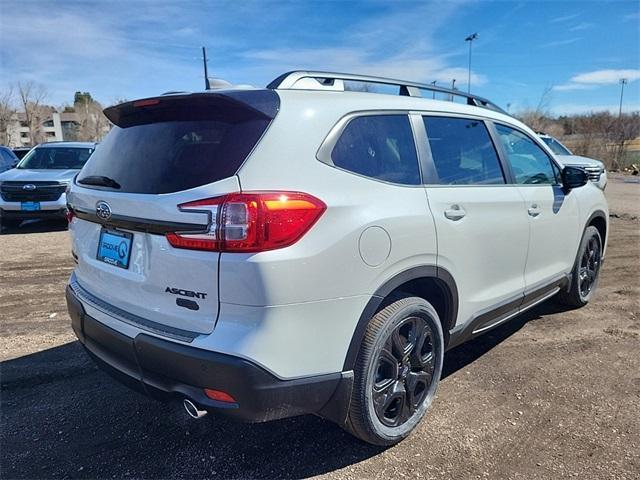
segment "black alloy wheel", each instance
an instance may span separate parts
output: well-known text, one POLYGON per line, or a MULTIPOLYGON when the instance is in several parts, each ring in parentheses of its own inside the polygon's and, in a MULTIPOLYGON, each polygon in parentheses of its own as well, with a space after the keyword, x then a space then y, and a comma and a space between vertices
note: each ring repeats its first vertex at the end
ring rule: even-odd
POLYGON ((423 318, 413 316, 407 318, 394 328, 384 344, 375 361, 377 366, 375 380, 372 385, 372 395, 375 411, 380 421, 390 427, 395 427, 403 424, 413 416, 425 397, 431 383, 435 366, 433 331, 423 318))

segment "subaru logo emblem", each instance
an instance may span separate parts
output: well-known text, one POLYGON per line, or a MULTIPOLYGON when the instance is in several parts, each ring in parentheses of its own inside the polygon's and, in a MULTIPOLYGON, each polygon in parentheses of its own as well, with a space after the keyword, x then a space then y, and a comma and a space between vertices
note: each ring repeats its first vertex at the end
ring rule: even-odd
POLYGON ((104 220, 108 220, 110 219, 112 214, 111 211, 110 207, 106 202, 102 201, 101 201, 96 204, 96 214, 100 219, 104 220))
POLYGON ((23 190, 28 191, 32 191, 36 190, 37 187, 33 184, 25 184, 22 188, 23 190))

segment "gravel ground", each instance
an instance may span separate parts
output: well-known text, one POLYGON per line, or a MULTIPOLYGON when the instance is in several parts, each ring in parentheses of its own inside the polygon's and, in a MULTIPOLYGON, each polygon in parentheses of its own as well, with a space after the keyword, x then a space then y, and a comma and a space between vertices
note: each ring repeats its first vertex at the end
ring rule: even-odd
POLYGON ((199 422, 188 419, 179 405, 158 403, 126 389, 94 367, 72 335, 64 301, 64 286, 72 268, 68 235, 62 225, 33 223, 0 238, 0 288, 1 431, 0 478, 295 478, 317 476, 332 478, 554 478, 577 477, 636 479, 640 477, 640 254, 640 186, 627 177, 613 177, 607 189, 613 219, 608 253, 596 299, 586 308, 570 311, 560 309, 550 301, 484 336, 447 353, 444 378, 431 411, 409 440, 385 450, 360 443, 330 423, 311 416, 257 425, 237 424, 209 415, 199 422))

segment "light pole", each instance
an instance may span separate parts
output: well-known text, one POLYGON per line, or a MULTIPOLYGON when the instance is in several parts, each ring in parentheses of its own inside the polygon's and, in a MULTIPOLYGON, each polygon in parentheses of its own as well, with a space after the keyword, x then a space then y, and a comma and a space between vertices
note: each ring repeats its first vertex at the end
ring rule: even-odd
MULTIPOLYGON (((430 82, 434 87, 436 86, 436 82, 438 81, 435 80, 431 82, 430 82)), ((432 98, 435 99, 435 90, 432 92, 433 94, 432 98)))
POLYGON ((617 166, 619 167, 621 162, 624 151, 624 129, 622 119, 621 120, 623 99, 624 87, 628 82, 628 78, 622 78, 618 81, 621 85, 620 101, 619 108, 619 113, 618 120, 620 128, 620 143, 616 157, 617 166))
POLYGON ((619 117, 621 117, 622 110, 623 96, 624 90, 624 86, 628 83, 628 79, 626 78, 622 78, 618 81, 621 85, 620 103, 619 108, 619 117))
POLYGON ((465 38, 465 41, 469 42, 469 46, 468 67, 468 93, 470 93, 471 77, 471 63, 472 45, 473 41, 478 38, 478 33, 473 33, 465 38))

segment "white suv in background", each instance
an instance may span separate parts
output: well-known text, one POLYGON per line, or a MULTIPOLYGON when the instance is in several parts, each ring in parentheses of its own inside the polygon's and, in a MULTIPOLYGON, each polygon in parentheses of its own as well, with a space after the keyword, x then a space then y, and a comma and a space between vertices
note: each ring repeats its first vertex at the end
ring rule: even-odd
POLYGON ((0 227, 17 226, 24 220, 35 218, 55 218, 64 219, 67 213, 65 192, 75 175, 79 172, 94 150, 97 143, 89 142, 50 142, 36 146, 12 169, 0 174, 0 227))
POLYGON ((596 184, 600 188, 604 190, 607 183, 607 172, 603 162, 590 158, 573 154, 565 145, 555 138, 539 131, 538 135, 551 150, 555 155, 557 160, 564 166, 572 166, 584 169, 588 176, 589 180, 596 184))
POLYGON ((179 398, 194 418, 209 411, 255 422, 311 413, 332 420, 362 440, 384 446, 400 441, 414 429, 432 403, 442 370, 444 352, 553 296, 572 306, 582 306, 592 298, 605 252, 609 212, 602 191, 588 182, 584 170, 560 166, 533 131, 486 100, 459 92, 382 78, 320 72, 291 72, 276 79, 265 89, 178 93, 124 103, 104 110, 114 127, 72 184, 68 196, 75 268, 66 293, 74 332, 97 363, 134 388, 158 398, 179 398), (399 96, 348 90, 356 83, 397 89, 399 96), (463 98, 465 104, 430 99, 435 93, 463 98))

